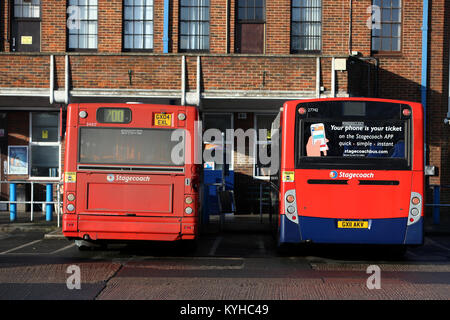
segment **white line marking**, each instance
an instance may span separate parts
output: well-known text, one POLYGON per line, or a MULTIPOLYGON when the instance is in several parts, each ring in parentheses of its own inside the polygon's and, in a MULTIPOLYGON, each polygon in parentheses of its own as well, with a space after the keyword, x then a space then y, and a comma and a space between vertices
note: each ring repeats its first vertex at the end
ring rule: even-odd
POLYGON ((218 237, 217 237, 214 243, 209 252, 209 256, 214 256, 217 249, 219 245, 222 240, 222 237, 220 236, 218 237))
POLYGON ((446 247, 446 246, 439 243, 429 238, 426 239, 429 241, 430 245, 431 244, 447 251, 450 251, 450 248, 446 247))
POLYGON ((34 244, 39 242, 43 240, 41 239, 37 240, 36 240, 25 244, 8 250, 0 253, 1 254, 6 254, 20 249, 34 244))
POLYGON ((259 236, 258 241, 258 248, 260 253, 264 253, 265 251, 265 247, 264 242, 261 236, 260 238, 259 236))
POLYGON ((0 233, 0 240, 2 240, 11 237, 7 234, 4 234, 0 233))
POLYGON ((75 243, 71 243, 71 244, 64 247, 56 250, 50 253, 51 254, 59 253, 60 252, 66 250, 75 246, 75 243))

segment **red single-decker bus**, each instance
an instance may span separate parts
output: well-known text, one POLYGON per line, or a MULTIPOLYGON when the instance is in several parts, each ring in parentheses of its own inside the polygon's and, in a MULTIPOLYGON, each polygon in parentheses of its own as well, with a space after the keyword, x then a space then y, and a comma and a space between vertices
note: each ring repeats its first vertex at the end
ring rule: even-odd
POLYGON ((323 99, 290 101, 285 103, 273 125, 273 129, 279 129, 280 153, 280 168, 271 178, 277 187, 278 211, 278 244, 308 242, 323 243, 374 244, 399 245, 420 245, 423 241, 424 173, 423 111, 421 104, 403 101, 365 98, 333 98, 323 99))
POLYGON ((194 163, 196 128, 199 113, 195 107, 164 105, 112 103, 81 103, 68 105, 67 116, 64 174, 63 233, 69 239, 90 241, 129 240, 158 240, 167 241, 196 239, 199 227, 199 193, 198 193, 200 166, 194 163))

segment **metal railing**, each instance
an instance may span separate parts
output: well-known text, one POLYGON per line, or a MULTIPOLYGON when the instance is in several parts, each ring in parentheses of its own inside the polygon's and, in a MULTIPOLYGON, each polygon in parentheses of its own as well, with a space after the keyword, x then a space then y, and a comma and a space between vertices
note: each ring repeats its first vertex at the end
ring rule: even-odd
POLYGON ((450 207, 450 204, 442 204, 441 201, 441 189, 444 188, 450 188, 450 185, 430 185, 430 186, 433 190, 433 203, 431 204, 426 204, 426 206, 434 207, 433 208, 433 224, 438 225, 440 224, 440 208, 443 207, 450 207))
MULTIPOLYGON (((62 210, 61 193, 62 182, 58 181, 32 181, 12 180, 10 181, 0 181, 0 185, 7 184, 9 185, 9 201, 0 201, 0 204, 4 203, 9 205, 10 221, 16 221, 17 217, 17 205, 20 204, 30 205, 30 221, 34 221, 34 205, 39 204, 46 208, 46 220, 50 222, 53 218, 53 206, 57 217, 57 226, 60 227, 60 218, 62 210), (27 200, 23 201, 17 200, 17 185, 25 185, 30 183, 31 187, 29 201, 27 200), (45 201, 41 200, 34 200, 34 193, 35 185, 45 185, 46 191, 46 197, 45 201), (56 192, 56 202, 54 199, 54 189, 56 192), (56 186, 56 188, 52 187, 56 186)), ((25 195, 27 192, 25 189, 25 195)))

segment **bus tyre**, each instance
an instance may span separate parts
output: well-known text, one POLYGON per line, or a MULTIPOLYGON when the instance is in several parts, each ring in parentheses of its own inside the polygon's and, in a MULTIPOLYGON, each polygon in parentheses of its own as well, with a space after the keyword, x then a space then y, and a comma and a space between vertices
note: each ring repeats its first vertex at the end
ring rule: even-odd
POLYGON ((75 240, 75 243, 80 251, 97 250, 106 250, 107 248, 107 243, 103 242, 80 240, 75 240))
POLYGON ((75 240, 75 243, 79 251, 89 251, 91 248, 92 247, 90 243, 86 241, 82 240, 75 240))

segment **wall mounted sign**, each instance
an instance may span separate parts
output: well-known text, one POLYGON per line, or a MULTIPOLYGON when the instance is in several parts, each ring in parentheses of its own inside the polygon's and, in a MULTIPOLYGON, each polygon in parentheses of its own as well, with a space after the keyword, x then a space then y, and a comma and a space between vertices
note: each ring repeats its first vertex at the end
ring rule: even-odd
POLYGON ((28 175, 28 146, 8 146, 8 175, 28 175))
POLYGON ((24 45, 31 45, 33 43, 33 39, 32 36, 21 36, 21 44, 24 45))

